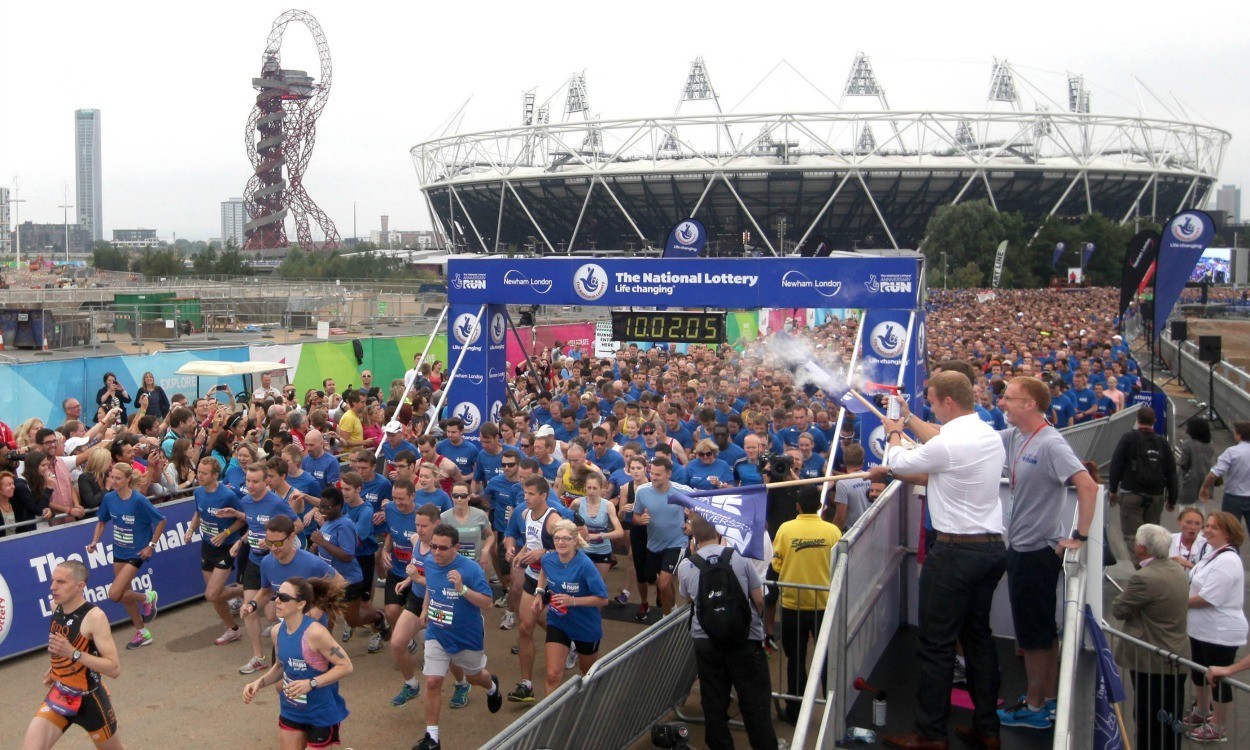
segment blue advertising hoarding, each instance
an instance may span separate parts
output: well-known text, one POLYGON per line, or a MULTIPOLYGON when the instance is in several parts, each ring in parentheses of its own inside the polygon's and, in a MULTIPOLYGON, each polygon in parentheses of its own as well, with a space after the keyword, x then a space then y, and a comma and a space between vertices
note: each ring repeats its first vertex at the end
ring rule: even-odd
MULTIPOLYGON (((66 559, 78 560, 89 566, 86 599, 102 608, 112 624, 130 619, 122 606, 109 600, 107 592, 113 580, 111 535, 107 529, 94 555, 86 551, 96 525, 95 520, 85 520, 73 524, 53 527, 23 535, 0 540, 0 661, 36 649, 46 648, 53 606, 49 596, 51 570, 66 559)), ((200 572, 200 535, 194 534, 190 543, 182 543, 195 508, 194 500, 189 498, 158 505, 157 509, 166 516, 167 526, 154 555, 137 573, 132 587, 139 591, 158 590, 162 607, 202 597, 205 585, 200 572)))

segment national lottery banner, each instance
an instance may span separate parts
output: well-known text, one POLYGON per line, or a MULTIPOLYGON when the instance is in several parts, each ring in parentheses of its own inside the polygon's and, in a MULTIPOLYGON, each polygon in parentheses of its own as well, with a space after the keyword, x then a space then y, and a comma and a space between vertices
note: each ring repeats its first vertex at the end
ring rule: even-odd
POLYGON ((675 305, 679 306, 748 309, 785 305, 797 308, 873 308, 914 309, 918 299, 918 258, 906 256, 892 257, 773 258, 727 259, 691 258, 654 259, 560 258, 511 259, 505 258, 458 258, 448 261, 449 300, 454 304, 478 306, 483 303, 624 306, 675 305))
MULTIPOLYGON (((909 322, 913 319, 911 310, 867 310, 860 331, 861 340, 858 367, 860 392, 870 399, 877 393, 884 393, 898 385, 900 394, 910 406, 923 378, 922 370, 914 364, 919 357, 923 361, 923 343, 924 318, 918 313, 909 333, 909 322), (903 375, 900 384, 900 371, 903 375)), ((879 465, 884 455, 886 441, 885 430, 879 418, 870 412, 859 415, 860 424, 858 433, 865 450, 866 466, 879 465)))
MULTIPOLYGON (((111 623, 129 621, 129 616, 121 605, 110 601, 107 594, 114 578, 112 560, 111 527, 107 527, 94 554, 86 553, 96 525, 94 519, 0 539, 0 661, 47 645, 50 619, 53 609, 49 596, 51 570, 68 558, 88 565, 89 577, 85 594, 87 600, 103 608, 111 623)), ((201 597, 205 589, 200 571, 200 537, 198 532, 187 545, 182 541, 196 507, 194 501, 189 498, 158 505, 157 509, 167 517, 166 529, 153 556, 136 574, 133 586, 137 591, 158 590, 160 606, 169 606, 201 597)))

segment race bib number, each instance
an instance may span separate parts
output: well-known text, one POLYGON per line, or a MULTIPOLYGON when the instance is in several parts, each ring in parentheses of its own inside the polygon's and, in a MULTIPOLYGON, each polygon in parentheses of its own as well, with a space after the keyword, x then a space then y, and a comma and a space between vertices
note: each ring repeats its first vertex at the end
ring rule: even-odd
POLYGON ((286 691, 294 681, 290 679, 284 674, 283 679, 282 691, 281 695, 283 701, 293 706, 302 708, 307 706, 307 694, 295 697, 290 697, 286 691))
POLYGON ((461 543, 458 548, 458 553, 462 556, 470 560, 476 560, 477 554, 477 548, 475 544, 469 544, 461 543))
POLYGON ((449 628, 453 625, 454 609, 450 604, 433 601, 431 601, 428 612, 428 625, 445 628, 449 628))

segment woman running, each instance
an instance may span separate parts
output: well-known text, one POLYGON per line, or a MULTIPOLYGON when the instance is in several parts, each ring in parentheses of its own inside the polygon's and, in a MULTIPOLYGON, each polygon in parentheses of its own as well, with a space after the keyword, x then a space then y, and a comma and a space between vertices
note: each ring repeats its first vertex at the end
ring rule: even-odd
POLYGON ((166 519, 145 496, 131 489, 132 466, 119 462, 111 470, 109 476, 109 491, 102 499, 92 540, 87 549, 88 554, 94 554, 105 526, 111 520, 113 524, 113 538, 114 580, 109 589, 109 599, 122 604, 130 616, 136 632, 125 648, 134 649, 152 644, 153 638, 147 626, 156 618, 158 594, 154 589, 141 593, 132 589, 131 584, 137 573, 154 554, 166 525, 166 519))
POLYGON ((260 689, 281 682, 280 698, 279 737, 281 750, 302 750, 306 748, 327 748, 340 744, 340 724, 350 714, 336 684, 353 671, 351 660, 336 642, 329 630, 306 613, 314 607, 326 612, 340 612, 343 604, 344 589, 340 580, 327 578, 309 579, 293 577, 282 584, 275 597, 275 607, 280 620, 272 629, 272 639, 276 647, 277 661, 262 677, 247 684, 243 692, 244 703, 250 704, 260 689))
POLYGON ((583 499, 575 501, 572 507, 585 521, 585 539, 588 543, 584 551, 593 563, 605 581, 611 565, 613 540, 624 538, 626 533, 618 517, 615 505, 609 500, 602 497, 606 482, 601 476, 592 473, 586 477, 584 484, 585 495, 583 499))
POLYGON ((607 588, 591 560, 582 549, 587 544, 579 535, 576 523, 567 519, 561 519, 555 523, 552 535, 556 550, 544 554, 532 608, 537 615, 544 606, 548 607, 545 650, 546 674, 546 695, 553 693, 563 680, 567 657, 575 648, 577 655, 577 665, 584 675, 597 658, 603 634, 601 608, 607 604, 607 588))

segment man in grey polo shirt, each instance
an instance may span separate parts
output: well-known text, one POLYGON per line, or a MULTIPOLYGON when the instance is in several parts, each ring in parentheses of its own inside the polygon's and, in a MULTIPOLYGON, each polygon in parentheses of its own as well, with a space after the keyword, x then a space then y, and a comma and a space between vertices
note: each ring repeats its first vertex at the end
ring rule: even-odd
POLYGON ((1250 421, 1238 421, 1233 423, 1234 438, 1236 442, 1221 454, 1205 479, 1199 493, 1199 498, 1204 504, 1210 500, 1212 489, 1217 478, 1224 478, 1224 495, 1221 509, 1231 513, 1250 526, 1250 421))
MULTIPOLYGON (((702 628, 697 616, 692 617, 690 630, 695 652, 706 731, 706 745, 714 750, 735 747, 728 725, 731 686, 737 696, 739 709, 753 750, 774 750, 778 745, 770 713, 771 685, 766 652, 763 647, 764 628, 761 616, 764 606, 762 580, 750 561, 734 553, 729 562, 751 605, 751 621, 747 640, 739 649, 729 650, 714 646, 702 628)), ((727 549, 715 527, 701 516, 693 513, 687 523, 692 540, 692 553, 714 563, 727 549)), ((681 594, 692 600, 692 607, 697 607, 700 572, 688 558, 681 561, 676 570, 681 594)))
POLYGON ((1045 420, 1050 406, 1050 388, 1034 377, 1015 377, 1009 383, 1000 401, 1010 428, 1001 432, 1006 452, 1006 468, 1011 490, 1008 529, 1007 572, 1014 627, 1019 648, 1023 651, 1027 676, 1027 692, 1016 705, 999 711, 1001 725, 1043 729, 1053 726, 1052 708, 1057 692, 1058 656, 1056 617, 1056 591, 1065 548, 1079 548, 1084 542, 1094 514, 1098 487, 1061 434, 1045 420), (1061 519, 1065 485, 1074 484, 1078 497, 1078 517, 1072 538, 1063 539, 1061 519))

